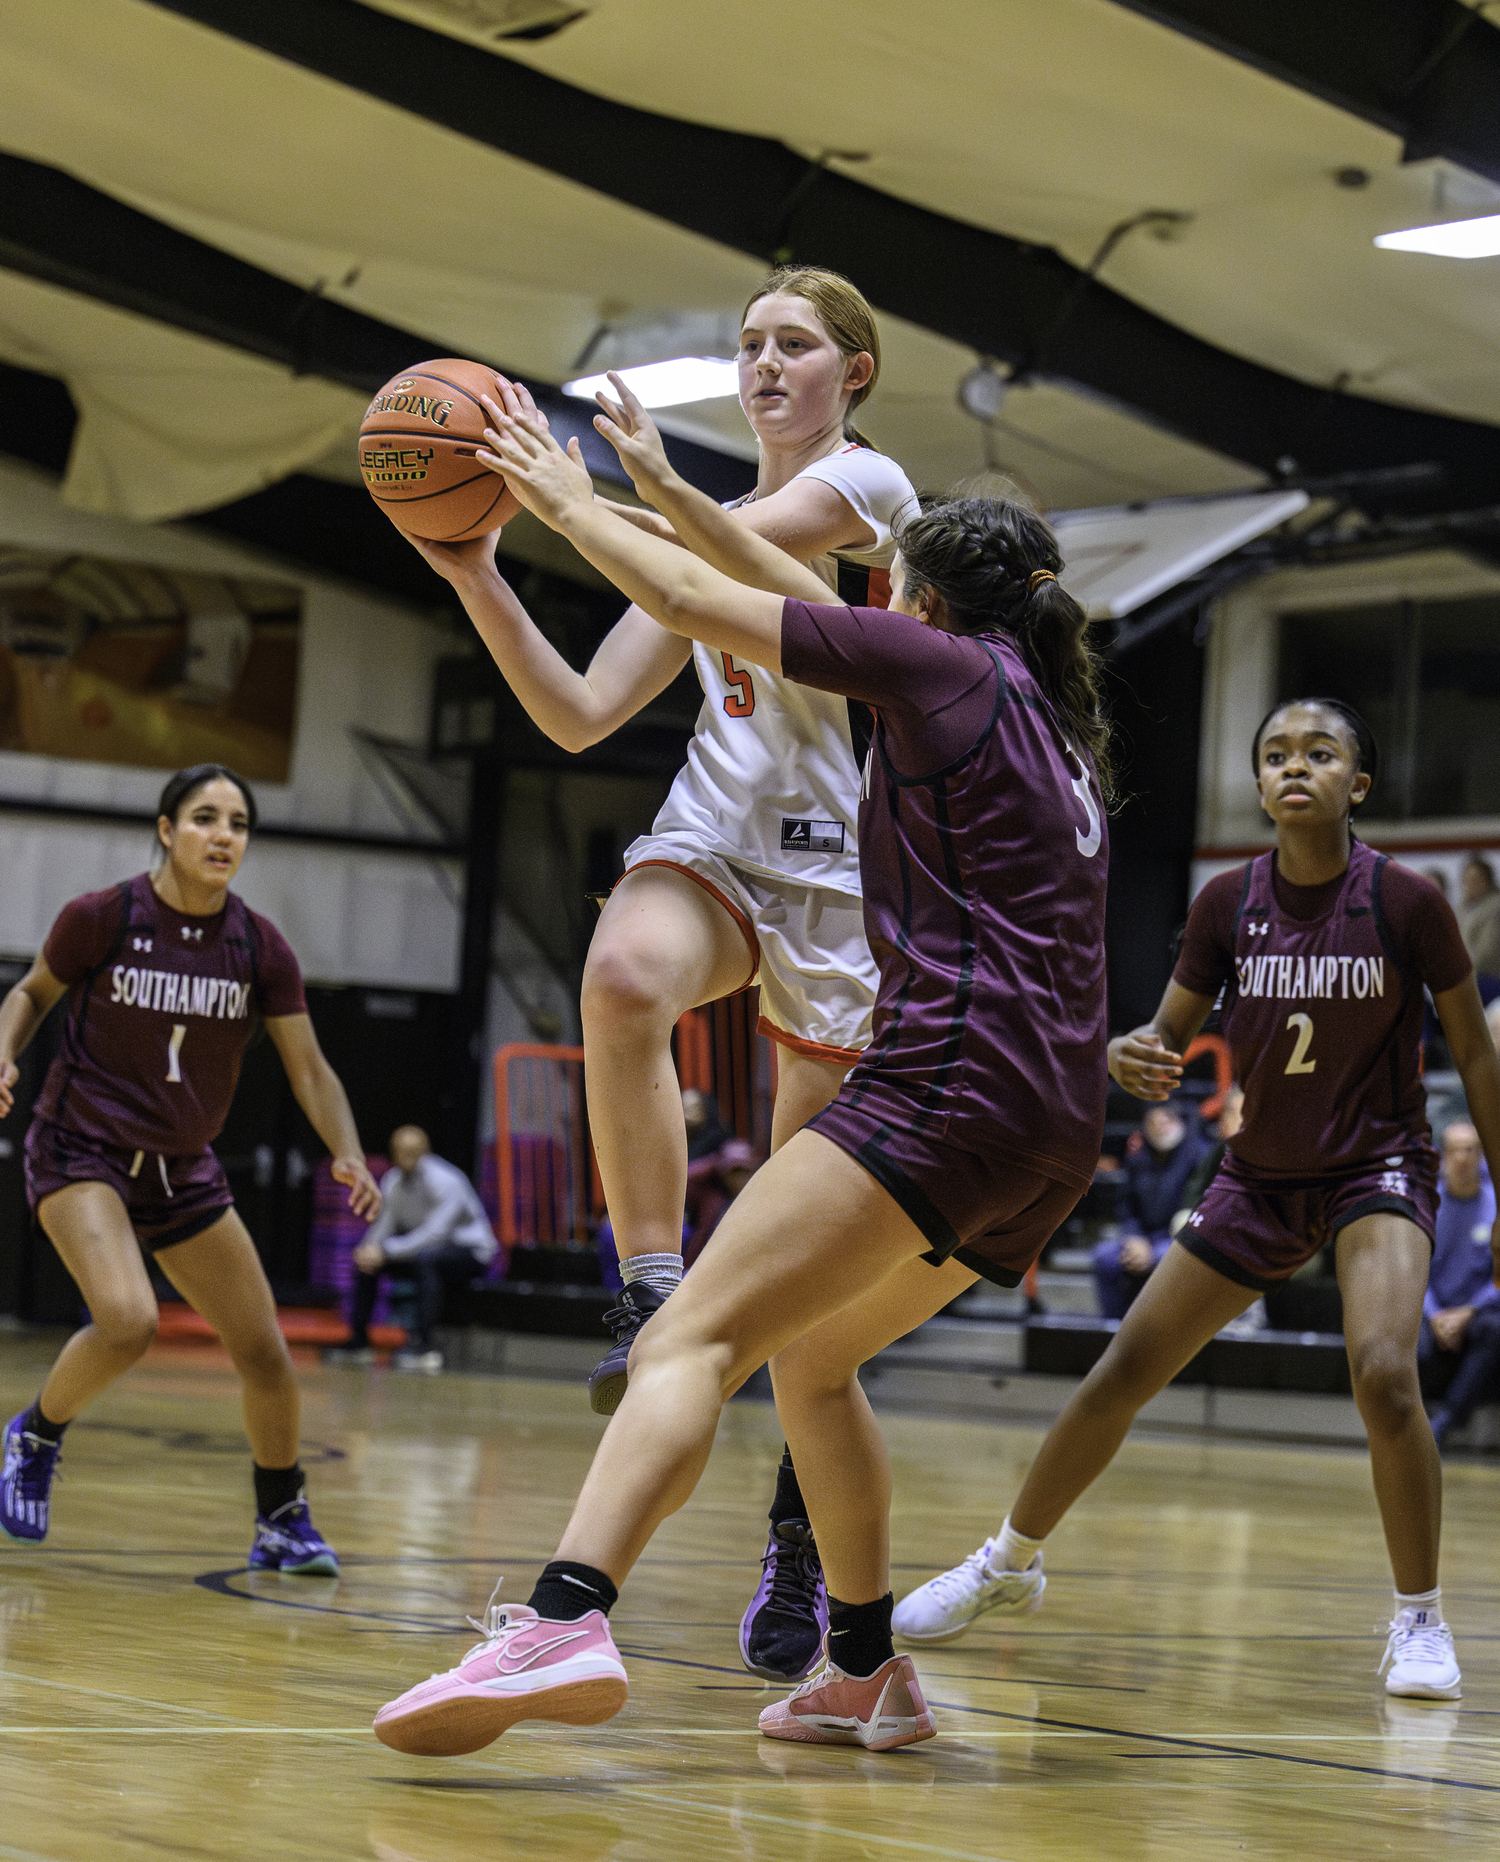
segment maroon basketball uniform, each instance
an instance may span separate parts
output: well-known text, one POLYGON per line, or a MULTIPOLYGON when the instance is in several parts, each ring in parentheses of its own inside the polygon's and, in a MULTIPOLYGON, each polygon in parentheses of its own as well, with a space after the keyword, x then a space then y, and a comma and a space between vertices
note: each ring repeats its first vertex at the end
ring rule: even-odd
POLYGON ((43 957, 56 978, 69 986, 61 1051, 47 1074, 26 1142, 27 1183, 32 1205, 68 1182, 98 1179, 119 1189, 143 1242, 160 1247, 189 1237, 214 1221, 232 1201, 221 1166, 208 1148, 228 1114, 254 1015, 277 1017, 306 1011, 300 975, 293 953, 273 926, 231 893, 222 912, 205 918, 179 913, 159 898, 145 874, 73 901, 62 910, 44 946, 43 957))
POLYGON ((1244 1127, 1229 1143, 1227 1159, 1180 1237, 1189 1250, 1243 1285, 1264 1286, 1284 1279, 1350 1222, 1382 1209, 1405 1215, 1431 1235, 1436 1213, 1436 1166, 1419 1067, 1424 984, 1436 994, 1460 984, 1471 968, 1453 913, 1432 883, 1355 840, 1346 873, 1320 887, 1295 887, 1282 879, 1272 852, 1210 882, 1193 904, 1173 980, 1207 997, 1223 988, 1222 1025, 1245 1096, 1244 1127))
POLYGON ((1102 1137, 1106 1081, 1103 923, 1108 841, 1093 779, 1010 637, 948 635, 900 613, 785 603, 781 660, 787 677, 870 704, 877 717, 860 806, 859 843, 866 930, 881 973, 871 1044, 814 1128, 850 1154, 884 1186, 932 1244, 931 1261, 954 1256, 1001 1284, 1015 1285, 1092 1178, 1102 1137))

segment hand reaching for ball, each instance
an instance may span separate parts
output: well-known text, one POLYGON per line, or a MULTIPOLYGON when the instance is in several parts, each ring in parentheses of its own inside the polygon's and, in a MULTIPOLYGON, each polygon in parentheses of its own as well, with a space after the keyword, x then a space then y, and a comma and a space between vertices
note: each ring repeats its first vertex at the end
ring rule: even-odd
MULTIPOLYGON (((402 532, 434 571, 456 587, 491 572, 503 527, 525 508, 507 483, 493 514, 493 528, 481 537, 457 543, 433 542, 402 532)), ((534 421, 544 432, 550 424, 523 383, 509 381, 498 373, 494 375, 499 405, 508 413, 534 421)), ((493 456, 481 451, 476 454, 476 461, 495 471, 502 470, 493 456)), ((481 397, 493 419, 497 402, 487 396, 481 397)))
POLYGON ((515 398, 503 407, 484 397, 495 424, 484 435, 489 450, 480 449, 477 459, 502 475, 524 507, 554 529, 562 529, 568 512, 578 504, 593 502, 593 487, 577 437, 569 439, 566 452, 560 447, 534 409, 525 410, 515 398))
POLYGON ((616 402, 600 391, 595 398, 602 411, 594 420, 595 428, 615 450, 629 474, 637 492, 646 502, 655 502, 654 495, 676 477, 668 460, 659 430, 641 402, 617 371, 609 371, 607 377, 619 398, 616 402))

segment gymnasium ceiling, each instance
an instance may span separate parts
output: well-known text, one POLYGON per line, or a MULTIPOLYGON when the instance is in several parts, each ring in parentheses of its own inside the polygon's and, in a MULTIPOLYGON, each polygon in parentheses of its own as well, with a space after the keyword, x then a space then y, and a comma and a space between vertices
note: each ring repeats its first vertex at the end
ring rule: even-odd
MULTIPOLYGON (((865 425, 928 488, 996 466, 1056 510, 1431 463, 1444 469, 1404 501, 1448 511, 1500 503, 1500 258, 1466 262, 1375 250, 1374 234, 1500 204, 1500 26, 1456 0, 1366 0, 1354 34, 1347 0, 1185 0, 1157 6, 1090 0, 763 0, 751 8, 662 0, 0 0, 0 364, 8 365, 0 448, 67 467, 66 496, 82 506, 146 519, 230 509, 245 535, 287 526, 341 486, 340 529, 374 514, 352 488, 353 436, 370 388, 422 352, 472 354, 547 385, 594 366, 731 343, 739 306, 778 249, 848 271, 881 311, 885 372, 865 425), (985 355, 1019 377, 989 429, 959 410, 955 385, 985 355)), ((714 449, 688 457, 726 487, 742 478, 749 434, 733 401, 672 410, 676 431, 714 449)))

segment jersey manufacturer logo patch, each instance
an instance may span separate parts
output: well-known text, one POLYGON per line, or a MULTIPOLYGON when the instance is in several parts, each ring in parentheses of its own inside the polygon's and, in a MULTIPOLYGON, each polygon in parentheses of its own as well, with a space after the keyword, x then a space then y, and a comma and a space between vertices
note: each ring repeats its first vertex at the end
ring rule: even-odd
POLYGON ((783 851, 810 851, 843 852, 845 843, 845 830, 842 822, 782 818, 781 846, 783 851))
POLYGON ((1247 931, 1249 936, 1259 936, 1268 935, 1270 928, 1270 920, 1264 921, 1258 924, 1253 921, 1247 921, 1247 931))
POLYGON ((182 926, 181 931, 182 938, 186 941, 195 940, 201 944, 203 936, 203 927, 194 927, 182 926))
POLYGON ((1409 1179, 1405 1172, 1398 1171, 1385 1171, 1380 1177, 1379 1186, 1380 1192, 1411 1200, 1411 1193, 1409 1179))
POLYGON ((132 939, 132 947, 137 951, 151 952, 153 945, 153 940, 149 937, 136 937, 132 939))

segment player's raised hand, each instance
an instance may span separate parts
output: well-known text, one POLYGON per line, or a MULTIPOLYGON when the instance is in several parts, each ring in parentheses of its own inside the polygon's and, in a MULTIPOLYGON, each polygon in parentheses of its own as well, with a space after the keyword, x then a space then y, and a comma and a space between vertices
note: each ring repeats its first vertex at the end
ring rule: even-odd
POLYGON ((378 1215, 382 1204, 382 1196, 361 1155, 333 1158, 330 1168, 332 1177, 349 1188, 348 1205, 352 1212, 370 1222, 378 1215))
POLYGON ((1122 1088, 1136 1097, 1151 1101, 1166 1101, 1180 1081, 1182 1073, 1181 1057, 1169 1050, 1154 1028, 1146 1025, 1108 1043, 1108 1062, 1110 1075, 1122 1088))
POLYGON ((616 371, 608 371, 608 378, 619 398, 616 402, 600 391, 595 398, 602 412, 594 418, 594 426, 618 454, 639 494, 647 499, 673 476, 659 430, 643 405, 616 371))
POLYGON ((7 1116, 12 1109, 14 1101, 13 1089, 19 1076, 19 1068, 14 1061, 7 1060, 0 1063, 0 1118, 7 1116))
POLYGON ((566 452, 557 443, 543 422, 533 414, 510 414, 488 397, 481 397, 495 424, 484 432, 489 452, 481 449, 476 456, 491 468, 502 472, 524 507, 554 529, 561 528, 570 508, 593 501, 593 487, 577 438, 570 438, 566 452))

